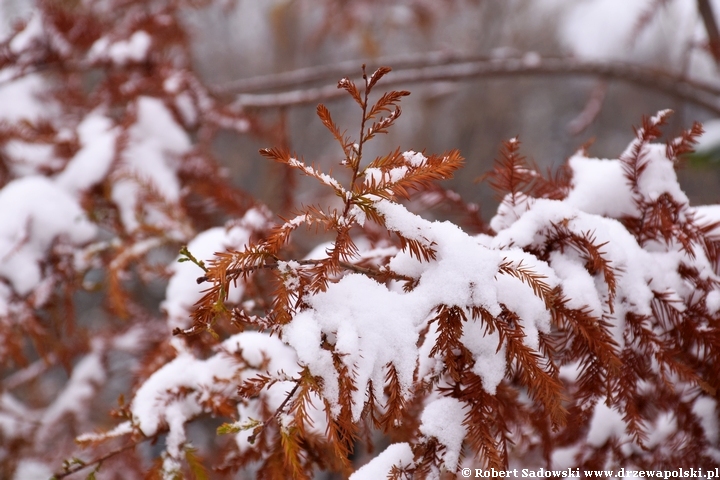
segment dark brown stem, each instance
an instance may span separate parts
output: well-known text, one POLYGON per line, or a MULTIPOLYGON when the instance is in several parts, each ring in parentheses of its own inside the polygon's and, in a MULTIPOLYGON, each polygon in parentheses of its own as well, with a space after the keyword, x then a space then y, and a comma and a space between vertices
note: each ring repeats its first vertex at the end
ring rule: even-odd
POLYGON ((120 448, 107 453, 93 460, 80 464, 76 464, 62 472, 54 473, 51 480, 59 480, 77 472, 101 463, 110 458, 134 448, 138 445, 156 437, 143 437, 130 443, 120 448))
MULTIPOLYGON (((339 266, 345 269, 370 276, 377 277, 388 277, 400 281, 408 281, 413 282, 417 280, 408 276, 390 272, 383 272, 373 269, 356 265, 346 262, 340 261, 339 266)), ((275 269, 279 267, 279 262, 271 262, 265 264, 249 267, 228 269, 227 274, 234 274, 249 273, 256 270, 265 269, 275 269)), ((300 265, 318 265, 323 260, 314 260, 293 260, 300 265)), ((208 276, 197 277, 197 284, 212 281, 208 276)))
POLYGON ((567 131, 572 135, 577 135, 583 132, 586 128, 590 126, 600 113, 607 90, 607 81, 600 81, 591 93, 584 108, 567 126, 567 131))
POLYGON ((703 21, 708 37, 708 46, 711 54, 715 61, 716 65, 720 66, 720 33, 711 4, 709 0, 698 0, 698 10, 703 21))
MULTIPOLYGON (((354 189, 358 174, 362 158, 362 154, 365 138, 365 129, 369 92, 369 87, 365 64, 362 65, 363 77, 365 85, 363 94, 362 117, 360 128, 360 133, 358 141, 358 145, 355 162, 353 162, 353 172, 350 184, 351 193, 354 189)), ((351 198, 345 198, 345 206, 343 214, 343 217, 346 217, 351 206, 351 198)))
MULTIPOLYGON (((297 380, 295 385, 287 395, 286 397, 271 417, 277 419, 284 409, 287 404, 297 391, 300 385, 301 380, 297 380)), ((253 433, 248 439, 249 443, 253 443, 257 437, 264 429, 267 422, 263 422, 253 433)))
POLYGON ((277 409, 274 415, 273 415, 276 419, 284 409, 286 405, 295 394, 297 391, 300 385, 301 380, 297 380, 299 381, 296 381, 295 385, 291 390, 283 401, 277 409))

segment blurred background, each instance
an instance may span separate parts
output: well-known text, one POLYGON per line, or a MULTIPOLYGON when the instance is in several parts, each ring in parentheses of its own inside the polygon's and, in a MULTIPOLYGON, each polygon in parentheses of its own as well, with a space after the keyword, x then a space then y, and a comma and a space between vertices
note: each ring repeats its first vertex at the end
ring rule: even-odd
MULTIPOLYGON (((232 11, 219 4, 187 16, 195 38, 194 48, 196 65, 208 83, 232 92, 233 80, 353 60, 375 68, 382 59, 434 52, 492 59, 522 58, 530 52, 549 57, 561 56, 600 62, 621 61, 709 81, 716 79, 717 67, 708 49, 708 35, 695 0, 429 0, 381 1, 286 0, 260 2, 240 1, 232 11)), ((590 76, 517 76, 501 78, 470 79, 457 82, 435 82, 403 86, 413 92, 403 103, 403 116, 389 136, 375 143, 373 153, 380 154, 396 148, 439 152, 458 147, 467 161, 467 168, 449 184, 467 200, 478 203, 487 221, 497 205, 488 187, 473 181, 490 168, 502 141, 519 135, 523 153, 543 168, 556 167, 588 141, 595 140, 588 153, 601 158, 617 158, 633 137, 633 126, 640 124, 641 117, 669 107, 676 112, 665 134, 674 135, 694 121, 709 122, 717 114, 648 87, 590 76)), ((280 184, 272 181, 271 167, 256 154, 263 140, 227 135, 217 139, 219 156, 243 186, 276 207, 280 184)), ((267 122, 279 121, 286 114, 290 148, 325 167, 337 161, 340 151, 315 115, 315 104, 263 111, 267 122)), ((712 162, 697 162, 681 172, 681 180, 694 204, 717 203, 720 190, 720 177, 712 162)), ((359 111, 352 100, 342 97, 329 105, 337 121, 351 133, 357 130, 359 111)))
MULTIPOLYGON (((243 89, 238 80, 343 62, 359 73, 362 62, 373 68, 388 60, 422 59, 428 53, 493 60, 559 57, 595 62, 622 62, 711 82, 719 71, 711 53, 707 27, 699 11, 702 3, 710 5, 713 15, 720 11, 720 2, 685 0, 267 0, 262 2, 238 0, 214 2, 186 12, 185 20, 191 34, 193 62, 200 76, 220 95, 229 100, 243 89)), ((591 140, 590 156, 617 159, 633 136, 632 126, 640 123, 641 117, 669 107, 676 112, 666 134, 674 135, 694 121, 709 122, 718 114, 649 86, 591 75, 527 75, 401 85, 413 94, 403 101, 403 116, 387 137, 373 143, 370 154, 381 154, 395 148, 440 152, 457 147, 466 159, 468 167, 448 185, 479 206, 486 221, 493 213, 497 203, 488 188, 473 181, 490 168, 502 141, 518 136, 523 144, 522 152, 542 168, 557 166, 591 140)), ((317 101, 303 105, 261 109, 258 113, 266 135, 241 135, 229 132, 219 135, 214 144, 218 157, 231 172, 236 183, 275 209, 281 209, 283 186, 278 169, 260 157, 256 151, 276 138, 282 126, 282 141, 308 161, 328 168, 339 160, 340 150, 314 114, 317 101)), ((694 205, 718 201, 720 177, 711 156, 704 155, 680 176, 694 205)), ((359 111, 349 97, 326 100, 337 122, 351 133, 358 128, 359 111)), ((30 13, 33 3, 20 0, 2 0, 0 10, 4 30, 30 13)), ((300 84, 285 88, 291 90, 334 84, 340 77, 328 76, 312 85, 300 84)), ((301 201, 316 197, 312 182, 300 183, 301 201)), ((80 0, 56 0, 70 4, 80 0)))

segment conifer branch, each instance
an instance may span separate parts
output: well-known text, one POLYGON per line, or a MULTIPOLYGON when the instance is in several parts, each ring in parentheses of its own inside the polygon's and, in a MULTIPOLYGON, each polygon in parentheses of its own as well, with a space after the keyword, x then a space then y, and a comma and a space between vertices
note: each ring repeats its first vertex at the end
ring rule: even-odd
MULTIPOLYGON (((355 70, 355 62, 265 77, 233 86, 258 93, 232 103, 224 93, 209 90, 193 72, 188 37, 180 18, 197 0, 169 0, 148 11, 141 0, 103 2, 37 2, 28 23, 18 22, 0 46, 0 84, 17 88, 28 111, 0 123, 0 212, 12 213, 1 226, 0 361, 7 371, 0 408, 6 418, 0 472, 18 478, 37 462, 46 466, 68 457, 54 478, 80 474, 144 477, 208 476, 201 455, 229 476, 248 468, 261 478, 314 478, 320 472, 350 477, 357 445, 391 445, 377 462, 390 478, 452 475, 469 454, 478 465, 504 469, 513 458, 548 467, 570 450, 576 467, 628 465, 674 469, 717 464, 714 441, 720 386, 720 219, 716 207, 691 207, 674 173, 703 131, 699 123, 664 144, 656 144, 671 111, 644 118, 625 154, 610 160, 590 159, 584 149, 555 173, 545 174, 522 156, 518 138, 506 142, 488 179, 503 199, 491 228, 477 217, 477 207, 436 183, 453 176, 464 164, 456 149, 437 155, 395 148, 368 160, 368 142, 389 131, 401 116, 406 90, 377 91, 381 86, 534 75, 584 75, 645 85, 718 111, 720 87, 622 62, 594 62, 529 54, 494 58, 447 53, 410 55, 386 61, 397 67, 355 70), (260 152, 294 174, 299 171, 335 192, 334 204, 297 207, 295 216, 274 227, 268 209, 231 185, 211 151, 218 130, 258 135, 278 146, 260 152), (291 153, 284 111, 276 124, 246 113, 255 98, 273 106, 327 96, 348 95, 360 116, 347 133, 323 104, 316 114, 342 151, 338 163, 351 174, 349 183, 291 153), (119 372, 115 352, 135 355, 130 402, 121 397, 110 415, 122 422, 109 432, 75 437, 95 457, 87 463, 69 447, 77 432, 97 429, 97 417, 84 415, 119 372), (232 435, 224 445, 197 453, 187 442, 189 427, 207 414, 242 421, 223 424, 215 433, 232 435), (441 203, 475 218, 476 232, 422 218, 423 208, 441 203), (161 309, 142 300, 137 281, 167 283, 161 309), (153 450, 152 467, 135 461, 139 442, 165 437, 162 454, 153 450), (106 313, 89 329, 76 315, 86 304, 88 291, 106 313), (194 266, 159 262, 153 251, 169 244, 194 266), (57 381, 54 364, 68 371, 56 388, 47 389, 47 377, 57 381), (291 259, 321 244, 322 258, 291 259), (340 77, 337 87, 321 87, 340 77)), ((698 1, 713 51, 718 34, 706 1, 698 1)), ((636 26, 636 35, 656 14, 663 1, 655 0, 636 26)), ((602 106, 597 96, 575 125, 586 125, 602 106)), ((282 211, 292 211, 293 193, 284 195, 282 211)))

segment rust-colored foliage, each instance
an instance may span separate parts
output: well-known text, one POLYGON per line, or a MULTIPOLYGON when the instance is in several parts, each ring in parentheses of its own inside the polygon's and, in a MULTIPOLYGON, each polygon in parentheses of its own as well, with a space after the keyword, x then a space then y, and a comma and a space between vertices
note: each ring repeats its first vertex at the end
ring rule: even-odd
POLYGON ((363 463, 382 469, 387 478, 452 478, 464 467, 703 469, 717 464, 720 372, 720 217, 712 209, 691 207, 673 175, 680 159, 702 132, 699 124, 664 145, 655 144, 670 111, 643 120, 630 147, 616 160, 596 160, 580 151, 553 175, 542 175, 522 157, 518 139, 506 141, 487 180, 502 199, 496 216, 485 225, 473 205, 437 184, 459 172, 464 161, 457 149, 438 154, 399 149, 368 160, 366 144, 395 125, 408 90, 378 91, 391 70, 388 66, 337 82, 358 112, 357 137, 340 128, 325 105, 317 106, 318 118, 338 145, 340 175, 295 153, 275 131, 281 145, 259 151, 285 171, 306 175, 332 194, 326 203, 294 206, 278 222, 266 206, 231 185, 211 153, 212 138, 221 130, 263 133, 259 120, 212 95, 191 69, 181 11, 202 1, 41 2, 31 24, 20 25, 0 49, 0 70, 43 82, 50 114, 0 123, 0 206, 15 191, 55 196, 38 207, 29 200, 0 264, 0 362, 5 377, 0 392, 0 477, 9 478, 30 468, 45 468, 59 479, 82 473, 110 478, 313 478, 322 471, 368 479, 363 463), (430 222, 409 210, 443 205, 465 215, 470 233, 450 222, 430 222), (18 141, 53 153, 35 166, 23 164, 13 150, 18 141), (117 407, 109 413, 101 398, 118 369, 125 377, 117 407), (188 423, 218 431, 211 448, 195 448, 188 423), (146 295, 159 281, 165 288, 161 314, 146 295), (295 238, 301 227, 317 248, 306 256, 295 238), (586 172, 606 176, 609 192, 598 192, 586 172), (62 218, 61 203, 73 214, 67 229, 52 226, 62 218), (88 175, 88 151, 103 171, 88 175), (42 219, 55 232, 46 239, 36 226, 42 219), (92 300, 99 305, 79 313, 92 300))

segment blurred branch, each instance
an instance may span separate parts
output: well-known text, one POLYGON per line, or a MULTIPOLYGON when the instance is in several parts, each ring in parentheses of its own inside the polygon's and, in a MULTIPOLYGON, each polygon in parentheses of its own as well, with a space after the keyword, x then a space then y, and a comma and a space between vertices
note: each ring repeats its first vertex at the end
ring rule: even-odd
POLYGON ((567 124, 567 131, 572 135, 577 135, 581 133, 590 126, 600 113, 607 91, 607 81, 601 80, 593 90, 582 112, 567 124))
MULTIPOLYGON (((261 91, 288 88, 296 88, 302 85, 318 82, 334 81, 345 76, 354 75, 358 72, 358 68, 364 61, 351 60, 329 65, 313 66, 276 74, 258 76, 231 81, 212 88, 212 92, 218 94, 261 91)), ((394 69, 411 68, 434 65, 441 65, 454 62, 467 61, 489 60, 488 56, 472 56, 450 51, 437 51, 415 54, 407 54, 384 57, 372 62, 368 61, 363 63, 389 65, 394 69)))
POLYGON ((22 369, 14 372, 3 380, 1 390, 8 391, 12 390, 36 378, 49 369, 49 367, 57 362, 56 356, 52 353, 45 359, 39 359, 22 369))
POLYGON ((720 34, 711 4, 709 0, 698 0, 698 10, 703 21, 708 37, 708 48, 715 61, 716 65, 720 66, 720 34))
MULTIPOLYGON (((574 58, 540 57, 529 53, 521 58, 510 58, 475 60, 466 61, 461 55, 441 54, 434 52, 426 55, 424 64, 420 54, 413 57, 413 65, 397 68, 384 81, 385 86, 469 80, 487 78, 541 76, 588 76, 602 79, 623 81, 646 89, 650 89, 704 108, 720 116, 720 86, 686 78, 682 75, 659 69, 624 62, 610 61, 603 62, 582 60, 574 58)), ((273 86, 282 85, 286 88, 296 87, 295 89, 272 93, 249 94, 240 89, 235 90, 239 106, 247 108, 273 108, 314 103, 344 97, 344 91, 337 89, 334 85, 310 88, 296 88, 309 82, 309 77, 304 70, 271 75, 243 80, 245 87, 257 90, 261 81, 273 86)), ((313 81, 334 81, 343 76, 353 77, 357 75, 358 67, 362 61, 356 61, 322 67, 324 76, 313 76, 313 81)), ((391 58, 380 58, 371 63, 392 65, 391 58)))

